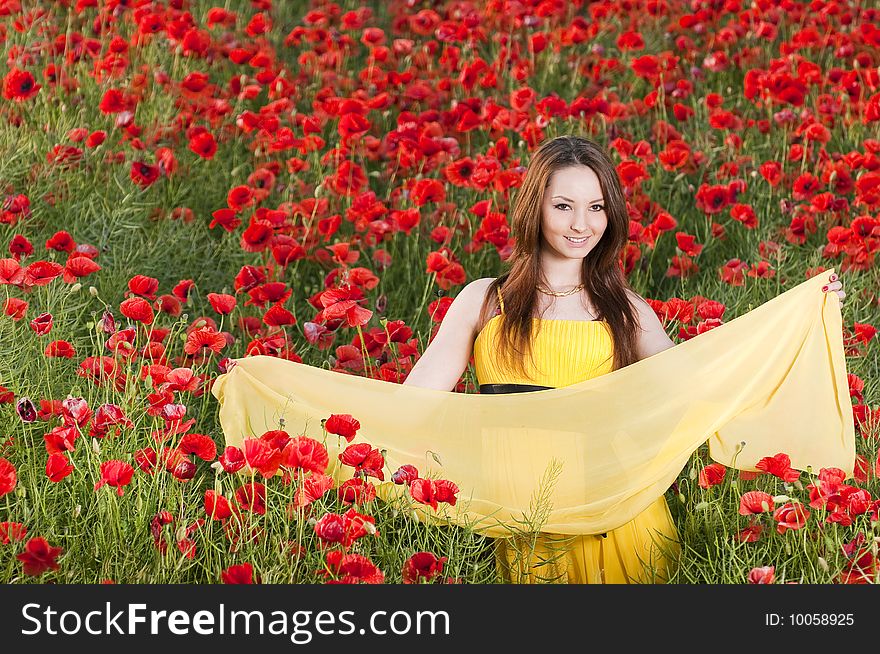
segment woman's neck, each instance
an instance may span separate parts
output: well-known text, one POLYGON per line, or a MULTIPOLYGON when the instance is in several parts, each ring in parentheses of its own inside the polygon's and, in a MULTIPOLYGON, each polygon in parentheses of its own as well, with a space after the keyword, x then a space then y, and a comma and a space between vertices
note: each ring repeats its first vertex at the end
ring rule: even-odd
POLYGON ((561 291, 568 290, 582 283, 582 260, 570 259, 556 260, 546 256, 542 258, 541 269, 542 282, 548 290, 561 291))

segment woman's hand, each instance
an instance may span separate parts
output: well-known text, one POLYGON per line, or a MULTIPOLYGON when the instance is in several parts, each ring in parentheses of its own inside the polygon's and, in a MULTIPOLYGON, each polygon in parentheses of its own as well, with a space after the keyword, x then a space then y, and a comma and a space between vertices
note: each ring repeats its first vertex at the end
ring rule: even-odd
POLYGON ((826 292, 835 291, 838 295, 841 301, 841 303, 847 294, 841 289, 843 288, 842 281, 839 280, 836 273, 829 278, 834 281, 828 285, 823 286, 822 290, 826 292))

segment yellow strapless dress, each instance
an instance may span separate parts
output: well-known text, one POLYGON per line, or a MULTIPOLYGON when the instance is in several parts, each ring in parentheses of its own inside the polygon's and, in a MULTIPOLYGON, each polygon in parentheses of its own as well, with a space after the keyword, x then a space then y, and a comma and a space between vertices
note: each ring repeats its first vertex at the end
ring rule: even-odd
MULTIPOLYGON (((662 494, 656 501, 626 524, 603 534, 576 536, 542 533, 529 537, 519 534, 496 539, 496 560, 500 578, 509 583, 664 583, 670 578, 679 554, 679 539, 665 498, 662 494)), ((515 383, 561 387, 577 383, 612 371, 613 339, 607 323, 602 321, 535 319, 532 347, 535 366, 526 361, 530 374, 523 377, 504 367, 492 356, 494 343, 503 313, 489 320, 474 342, 474 365, 479 384, 515 383)))

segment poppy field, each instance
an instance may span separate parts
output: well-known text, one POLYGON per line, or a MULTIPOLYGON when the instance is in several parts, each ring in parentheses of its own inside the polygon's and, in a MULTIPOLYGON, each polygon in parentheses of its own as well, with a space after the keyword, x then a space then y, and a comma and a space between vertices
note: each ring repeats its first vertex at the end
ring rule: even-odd
MULTIPOLYGON (((880 578, 880 364, 877 331, 880 315, 880 9, 834 0, 431 1, 129 0, 0 1, 0 554, 0 581, 10 583, 497 583, 492 540, 465 529, 422 525, 405 505, 376 498, 379 481, 408 486, 409 504, 456 503, 456 479, 424 479, 416 468, 388 469, 380 451, 357 441, 357 416, 333 413, 316 432, 275 430, 226 448, 210 384, 241 356, 268 355, 397 383, 404 381, 461 288, 475 278, 497 276, 514 243, 507 216, 531 153, 547 137, 580 134, 608 148, 626 191, 631 233, 620 263, 631 284, 651 305, 676 343, 698 337, 831 267, 844 283, 843 332, 858 456, 853 479, 834 469, 793 471, 785 451, 763 460, 757 473, 726 469, 699 448, 666 495, 681 538, 682 554, 672 583, 876 583, 880 578), (328 474, 327 437, 349 441, 341 462, 358 473, 340 485, 328 474)), ((477 392, 472 362, 454 392, 477 392)))

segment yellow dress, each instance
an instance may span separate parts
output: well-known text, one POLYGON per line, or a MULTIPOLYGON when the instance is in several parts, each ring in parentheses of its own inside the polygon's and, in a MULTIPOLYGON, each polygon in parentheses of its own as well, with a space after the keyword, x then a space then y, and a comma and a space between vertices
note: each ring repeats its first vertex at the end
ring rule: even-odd
MULTIPOLYGON (((330 458, 326 471, 338 484, 354 476, 354 468, 340 464, 339 456, 349 444, 366 443, 383 452, 384 480, 372 480, 381 500, 399 502, 400 511, 427 524, 458 525, 492 538, 505 538, 539 507, 539 531, 581 538, 566 562, 568 580, 622 580, 646 549, 646 536, 674 536, 662 496, 688 464, 695 450, 708 442, 709 457, 725 466, 755 472, 760 459, 785 451, 794 469, 817 471, 835 466, 852 478, 855 466, 855 426, 848 386, 839 296, 821 291, 834 269, 822 272, 748 312, 666 350, 609 373, 610 336, 602 324, 542 321, 535 360, 548 364, 547 376, 529 379, 558 384, 551 390, 500 394, 454 393, 349 374, 266 355, 238 357, 212 384, 226 446, 243 446, 244 440, 278 429, 322 441, 330 458), (351 414, 360 424, 352 440, 326 432, 324 420, 333 414, 351 414), (412 485, 392 483, 391 474, 405 464, 418 469, 420 497, 412 495, 412 485), (438 479, 451 481, 459 489, 435 502, 425 495, 438 479)), ((485 352, 494 327, 490 324, 476 346, 481 380, 519 381, 504 371, 494 370, 485 352)))
MULTIPOLYGON (((561 534, 544 533, 534 536, 516 535, 496 540, 496 556, 499 574, 508 583, 646 583, 668 581, 679 551, 678 535, 665 498, 662 494, 656 501, 626 524, 599 535, 566 536, 561 534)), ((577 383, 612 371, 613 340, 606 321, 536 319, 532 345, 536 369, 527 378, 505 368, 493 355, 492 339, 497 337, 504 310, 503 298, 499 289, 498 297, 502 313, 489 320, 476 338, 474 345, 474 362, 478 384, 514 383, 561 387, 577 383)))

